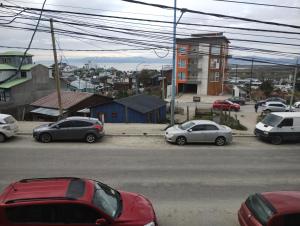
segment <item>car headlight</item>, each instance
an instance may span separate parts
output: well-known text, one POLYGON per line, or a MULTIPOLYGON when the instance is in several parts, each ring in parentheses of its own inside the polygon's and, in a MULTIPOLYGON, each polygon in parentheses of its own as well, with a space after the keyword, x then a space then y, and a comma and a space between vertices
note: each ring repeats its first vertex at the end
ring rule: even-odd
POLYGON ((268 131, 264 131, 264 134, 267 135, 270 133, 268 131))
POLYGON ((155 223, 153 221, 149 223, 144 225, 145 226, 155 226, 155 223))

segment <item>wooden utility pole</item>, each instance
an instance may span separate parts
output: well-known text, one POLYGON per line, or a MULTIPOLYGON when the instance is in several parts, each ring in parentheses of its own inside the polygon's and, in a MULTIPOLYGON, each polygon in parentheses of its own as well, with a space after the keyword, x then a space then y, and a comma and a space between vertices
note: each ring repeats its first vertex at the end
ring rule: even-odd
POLYGON ((59 112, 59 117, 61 118, 63 114, 61 99, 60 86, 60 79, 58 67, 58 63, 56 49, 54 33, 53 23, 53 19, 51 17, 50 22, 51 31, 52 41, 53 48, 54 62, 55 62, 54 67, 54 75, 56 83, 56 87, 58 100, 59 112))
POLYGON ((292 106, 294 99, 295 91, 295 87, 297 78, 298 70, 298 64, 299 60, 297 57, 296 62, 296 64, 295 69, 293 81, 292 94, 290 100, 290 111, 292 111, 292 106))

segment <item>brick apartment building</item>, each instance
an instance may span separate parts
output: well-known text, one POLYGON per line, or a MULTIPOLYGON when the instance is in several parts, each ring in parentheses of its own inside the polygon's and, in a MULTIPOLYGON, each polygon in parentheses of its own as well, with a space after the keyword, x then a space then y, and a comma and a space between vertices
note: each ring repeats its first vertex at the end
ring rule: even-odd
POLYGON ((176 39, 177 49, 176 83, 177 88, 177 92, 186 93, 197 93, 197 95, 218 95, 223 93, 224 85, 223 81, 228 77, 228 50, 229 40, 221 33, 210 33, 208 34, 197 34, 193 35, 189 38, 180 39, 176 39))

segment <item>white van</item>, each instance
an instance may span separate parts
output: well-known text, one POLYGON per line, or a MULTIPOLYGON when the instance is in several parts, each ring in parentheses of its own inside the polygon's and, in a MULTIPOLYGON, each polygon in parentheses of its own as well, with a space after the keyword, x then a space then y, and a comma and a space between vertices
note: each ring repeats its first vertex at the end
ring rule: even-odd
POLYGON ((256 136, 260 138, 264 138, 271 141, 272 144, 279 144, 283 142, 281 141, 288 140, 299 140, 300 138, 300 112, 277 112, 275 113, 271 113, 266 116, 263 120, 256 125, 255 132, 254 132, 256 136))
POLYGON ((0 114, 0 142, 4 142, 7 138, 14 136, 18 132, 18 128, 17 121, 15 120, 13 116, 6 114, 0 114))

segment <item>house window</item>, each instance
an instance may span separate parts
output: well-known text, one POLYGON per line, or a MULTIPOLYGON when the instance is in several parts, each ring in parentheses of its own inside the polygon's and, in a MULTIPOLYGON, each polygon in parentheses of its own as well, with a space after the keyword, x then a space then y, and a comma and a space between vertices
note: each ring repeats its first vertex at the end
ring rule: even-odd
POLYGON ((179 78, 179 80, 185 80, 186 78, 186 74, 183 72, 179 72, 178 76, 179 78))
POLYGON ((181 59, 180 59, 178 63, 178 66, 181 68, 185 68, 186 66, 186 61, 181 59))
POLYGON ((209 76, 209 81, 220 81, 220 73, 218 72, 211 72, 209 76))
POLYGON ((27 77, 27 73, 25 71, 21 71, 21 76, 22 78, 26 78, 27 77))
POLYGON ((212 58, 210 62, 210 68, 213 69, 220 69, 220 58, 212 58))
POLYGON ((112 112, 112 118, 117 118, 117 112, 112 112))
POLYGON ((221 54, 221 50, 220 46, 216 46, 212 45, 211 48, 211 54, 214 55, 220 55, 221 54))

